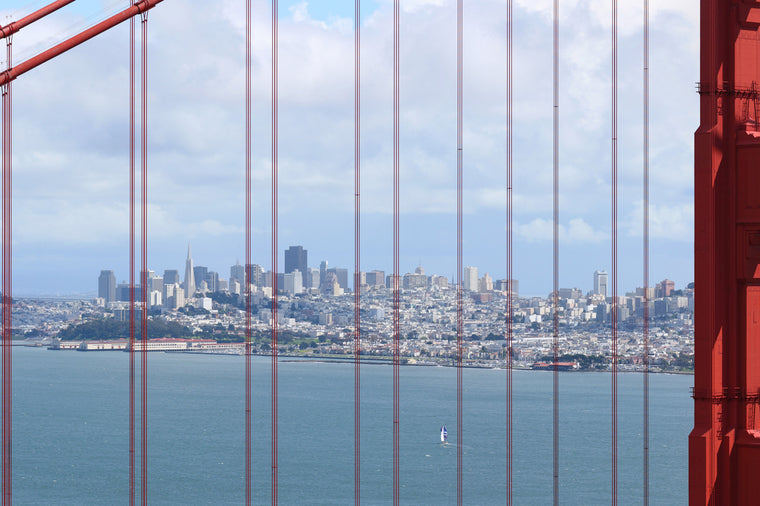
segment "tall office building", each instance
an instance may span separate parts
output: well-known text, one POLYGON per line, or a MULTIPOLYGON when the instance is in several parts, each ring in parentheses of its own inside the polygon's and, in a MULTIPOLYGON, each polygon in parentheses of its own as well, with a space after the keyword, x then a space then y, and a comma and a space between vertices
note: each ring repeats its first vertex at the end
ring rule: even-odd
POLYGON ((511 285, 513 299, 519 296, 519 281, 514 279, 510 281, 506 279, 500 279, 494 284, 494 288, 499 291, 506 292, 510 289, 511 285))
MULTIPOLYGON (((116 296, 115 300, 119 301, 128 302, 130 299, 130 284, 124 282, 116 285, 116 296)), ((141 298, 141 290, 140 285, 136 285, 133 292, 135 302, 140 302, 141 298)))
POLYGON ((402 284, 403 288, 408 290, 420 288, 427 288, 428 282, 428 278, 423 274, 417 272, 413 274, 408 273, 403 276, 402 284))
POLYGON ((323 278, 322 277, 320 288, 320 292, 324 294, 335 295, 341 290, 336 273, 332 270, 328 270, 323 278))
POLYGON ((665 279, 656 285, 656 291, 655 295, 659 298, 670 297, 672 293, 675 289, 675 285, 673 281, 668 279, 665 279))
POLYGON ((473 291, 478 291, 479 285, 478 267, 468 266, 464 268, 463 285, 463 289, 473 291))
POLYGON ((106 302, 110 302, 116 300, 116 279, 113 270, 101 270, 98 282, 98 297, 105 299, 106 302))
POLYGON ((324 260, 320 263, 320 285, 325 279, 326 274, 328 267, 328 261, 324 260))
POLYGON ((181 281, 178 270, 170 269, 172 270, 164 270, 163 280, 165 284, 177 284, 181 283, 181 281))
POLYGON ((217 292, 220 290, 219 285, 219 274, 213 271, 208 271, 206 278, 207 285, 210 292, 217 292))
POLYGON ((194 278, 196 285, 196 289, 199 288, 202 283, 207 280, 208 272, 208 268, 204 266, 194 266, 193 269, 194 278))
POLYGON ((384 286, 385 282, 385 275, 384 271, 374 270, 366 273, 366 283, 371 286, 384 286))
POLYGON ((327 270, 327 274, 331 272, 335 274, 339 285, 343 290, 347 290, 348 286, 348 273, 347 269, 343 268, 331 268, 327 270))
POLYGON ((150 279, 150 291, 158 291, 163 293, 163 291, 164 281, 162 277, 158 277, 154 276, 150 279))
POLYGON ((230 267, 230 281, 235 280, 242 285, 244 284, 245 280, 245 270, 244 266, 240 265, 238 260, 235 265, 230 267))
POLYGON ((318 289, 321 281, 320 276, 320 270, 316 268, 309 268, 305 276, 304 285, 305 288, 314 288, 318 289))
POLYGON ((290 246, 285 252, 284 256, 285 264, 285 268, 284 273, 290 273, 296 270, 302 273, 307 272, 307 259, 308 255, 306 250, 301 246, 290 246))
POLYGON ((299 270, 295 270, 284 274, 284 291, 289 294, 293 294, 295 295, 303 293, 302 274, 299 270))
MULTIPOLYGON (((250 269, 251 283, 256 286, 271 286, 271 280, 269 285, 265 285, 264 275, 265 273, 264 269, 261 265, 257 264, 251 264, 250 269)), ((245 284, 241 282, 241 284, 245 284)))
POLYGON ((606 271, 602 270, 603 271, 594 271, 594 293, 606 297, 607 293, 608 275, 606 271))
POLYGON ((193 298, 196 290, 193 263, 191 256, 191 251, 190 244, 188 244, 188 250, 186 262, 185 277, 184 285, 185 295, 185 299, 193 298))
POLYGON ((482 293, 489 292, 493 291, 493 281, 491 277, 488 273, 485 273, 483 277, 479 281, 478 289, 482 293))

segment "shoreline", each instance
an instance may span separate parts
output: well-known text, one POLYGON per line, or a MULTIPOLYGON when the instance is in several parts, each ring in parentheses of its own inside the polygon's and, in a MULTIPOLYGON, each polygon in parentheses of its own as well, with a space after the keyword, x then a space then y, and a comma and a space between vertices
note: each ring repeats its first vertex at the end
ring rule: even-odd
MULTIPOLYGON (((346 363, 354 363, 354 356, 337 356, 333 357, 321 356, 306 356, 286 354, 278 354, 282 362, 346 363)), ((409 358, 402 357, 400 366, 427 367, 446 367, 455 368, 457 364, 449 363, 421 362, 409 363, 409 358)), ((507 370, 506 366, 499 364, 463 364, 462 368, 479 369, 507 370)), ((392 359, 379 358, 375 359, 360 358, 360 365, 393 365, 392 359)), ((655 371, 649 370, 650 374, 667 374, 693 376, 694 371, 675 371, 659 369, 655 371)), ((597 369, 581 369, 577 370, 559 371, 559 372, 582 373, 608 373, 612 371, 597 369)), ((512 370, 544 372, 553 372, 553 370, 537 370, 527 366, 513 366, 512 370)), ((644 370, 619 370, 618 374, 643 374, 644 370)), ((179 353, 214 354, 219 355, 232 355, 227 353, 180 352, 179 353)), ((252 356, 271 357, 271 354, 252 353, 252 356)))
MULTIPOLYGON (((287 354, 278 354, 282 362, 346 363, 354 363, 354 357, 350 355, 326 356, 311 356, 287 354)), ((451 362, 419 361, 409 357, 401 357, 400 366, 429 367, 448 367, 455 368, 456 364, 451 362)), ((225 356, 242 356, 244 353, 236 353, 209 351, 176 350, 156 350, 149 353, 162 352, 176 354, 208 355, 225 356)), ((507 370, 506 365, 499 363, 466 363, 461 367, 471 369, 486 369, 507 370)), ((360 359, 360 365, 393 365, 393 358, 369 358, 363 355, 360 359)), ((663 370, 658 368, 657 370, 650 370, 650 374, 694 375, 694 371, 663 370)), ((585 373, 610 373, 610 370, 598 369, 578 369, 558 372, 585 373)), ((519 365, 514 365, 512 370, 546 372, 553 372, 552 369, 536 370, 529 366, 519 365)), ((101 352, 116 351, 125 352, 125 350, 50 350, 48 347, 48 351, 58 351, 101 352)), ((14 346, 21 346, 29 348, 41 348, 45 346, 39 344, 13 343, 14 346)), ((623 374, 633 373, 642 374, 644 370, 617 370, 623 374)), ((265 357, 271 357, 270 353, 252 353, 252 356, 265 357)))

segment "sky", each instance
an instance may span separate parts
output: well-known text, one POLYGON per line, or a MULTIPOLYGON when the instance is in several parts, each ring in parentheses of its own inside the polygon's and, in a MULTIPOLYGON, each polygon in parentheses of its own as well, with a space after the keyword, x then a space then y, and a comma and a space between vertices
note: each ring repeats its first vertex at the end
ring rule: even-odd
MULTIPOLYGON (((100 269, 113 269, 119 282, 129 278, 128 24, 124 24, 20 77, 13 83, 14 151, 13 265, 15 295, 95 294, 100 269)), ((245 258, 245 1, 166 0, 150 12, 148 27, 148 268, 183 270, 188 242, 195 262, 228 277, 230 266, 245 258)), ((279 2, 279 266, 287 246, 301 244, 308 250, 310 268, 327 259, 330 266, 354 268, 353 2, 279 2)), ((428 274, 456 276, 456 2, 452 0, 402 0, 400 48, 400 249, 402 274, 422 265, 428 274)), ((563 0, 560 17, 560 286, 591 290, 594 270, 611 270, 611 174, 610 1, 563 0)), ((693 280, 693 133, 698 125, 698 10, 687 0, 651 1, 650 111, 650 285, 669 277, 681 288, 693 280)), ((506 2, 482 0, 464 5, 464 265, 474 265, 498 280, 506 275, 506 2)), ((552 0, 514 0, 514 277, 520 281, 521 295, 547 296, 552 287, 552 0)), ((362 1, 361 270, 392 270, 392 1, 362 1)), ((619 12, 619 293, 642 286, 643 6, 625 2, 619 12)), ((253 262, 271 267, 271 4, 255 0, 253 15, 253 262)), ((14 63, 24 60, 129 5, 127 0, 79 0, 14 36, 14 63)), ((5 0, 0 8, 0 20, 18 19, 47 1, 5 0)))

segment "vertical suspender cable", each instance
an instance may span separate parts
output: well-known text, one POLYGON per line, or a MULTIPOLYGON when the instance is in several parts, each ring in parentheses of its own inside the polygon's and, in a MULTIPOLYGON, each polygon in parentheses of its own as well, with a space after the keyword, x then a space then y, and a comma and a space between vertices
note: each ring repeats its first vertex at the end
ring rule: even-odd
MULTIPOLYGON (((2 309, 2 340, 3 348, 2 357, 3 361, 2 374, 3 389, 2 401, 3 405, 2 418, 3 434, 2 439, 3 467, 3 505, 10 505, 12 501, 12 83, 8 82, 2 91, 3 139, 3 238, 2 309)), ((7 69, 12 67, 12 35, 6 38, 7 50, 7 69)))
POLYGON ((463 499, 463 413, 462 408, 463 400, 462 396, 463 386, 462 368, 463 348, 463 295, 462 291, 463 271, 463 220, 462 211, 463 203, 463 0, 457 0, 457 272, 458 276, 457 297, 457 432, 457 504, 461 506, 463 499))
MULTIPOLYGON (((2 473, 2 506, 11 503, 10 490, 11 483, 8 477, 9 459, 10 453, 9 448, 7 411, 8 393, 7 389, 8 381, 7 356, 9 348, 6 335, 8 326, 7 317, 10 306, 7 299, 7 207, 8 141, 8 89, 10 82, 2 87, 2 214, 3 241, 2 248, 2 360, 2 473)), ((10 68, 10 61, 7 66, 10 68)))
POLYGON ((506 310, 507 371, 506 400, 506 440, 507 464, 506 475, 507 497, 506 506, 511 506, 513 498, 513 399, 512 395, 513 385, 513 295, 512 279, 513 275, 512 222, 513 205, 512 192, 513 161, 512 128, 513 112, 512 108, 513 78, 513 0, 507 0, 507 81, 506 85, 507 117, 506 162, 507 177, 506 196, 506 225, 507 235, 506 239, 507 261, 506 269, 507 279, 506 310))
POLYGON ((617 186, 618 182, 617 159, 618 154, 617 145, 617 114, 618 102, 617 83, 618 79, 617 66, 618 39, 617 34, 617 0, 612 0, 612 44, 611 79, 612 83, 611 124, 611 191, 612 195, 611 210, 611 230, 612 234, 611 283, 612 292, 611 317, 611 351, 612 355, 611 372, 611 484, 611 502, 613 506, 617 504, 618 465, 618 416, 617 351, 618 296, 617 288, 618 274, 617 239, 617 186))
POLYGON ((142 81, 141 94, 141 214, 142 221, 141 234, 141 338, 143 345, 141 351, 141 502, 143 506, 147 506, 147 374, 147 350, 148 346, 147 317, 149 303, 147 285, 148 280, 147 273, 147 25, 148 15, 147 11, 141 14, 142 22, 142 28, 141 41, 142 45, 141 66, 141 77, 142 81))
POLYGON ((643 227, 643 284, 644 288, 643 305, 643 362, 644 366, 643 383, 643 505, 648 506, 649 500, 649 293, 649 171, 649 0, 644 0, 644 33, 643 100, 643 227))
POLYGON ((135 19, 133 16, 130 20, 130 71, 129 126, 130 130, 129 135, 129 193, 130 197, 129 210, 130 245, 129 254, 129 274, 130 278, 129 301, 129 406, 129 496, 130 506, 134 506, 135 498, 135 352, 135 296, 134 292, 135 280, 134 270, 135 262, 135 43, 136 39, 135 26, 135 19))
MULTIPOLYGON (((7 364, 8 372, 8 434, 9 464, 8 468, 9 484, 9 497, 12 497, 12 406, 13 402, 12 391, 12 330, 13 290, 12 249, 13 209, 12 205, 13 185, 12 157, 13 151, 13 138, 12 134, 13 116, 13 106, 12 83, 9 83, 8 92, 8 178, 7 193, 8 211, 7 256, 8 304, 8 360, 7 364)), ((12 64, 12 43, 8 51, 8 61, 12 64)))
POLYGON ((251 134, 252 105, 251 100, 251 88, 252 84, 251 73, 251 0, 246 0, 246 92, 245 159, 245 186, 246 190, 245 211, 245 273, 244 278, 245 288, 245 467, 245 505, 252 505, 251 486, 252 475, 251 454, 251 421, 252 399, 251 376, 251 271, 251 134))
POLYGON ((355 44, 354 51, 354 131, 355 213, 354 248, 355 254, 354 277, 354 501, 356 505, 360 505, 360 452, 361 442, 360 438, 361 420, 360 359, 361 337, 360 298, 361 294, 360 265, 360 224, 360 191, 361 187, 360 182, 360 138, 361 99, 360 88, 361 79, 360 70, 360 28, 361 24, 360 13, 360 0, 355 0, 354 40, 355 44))
POLYGON ((559 326, 558 312, 559 308, 558 292, 559 280, 559 0, 553 0, 553 294, 553 343, 552 347, 553 355, 553 490, 553 502, 555 506, 559 504, 559 393, 558 354, 559 340, 558 336, 559 326))
POLYGON ((400 0, 394 0, 393 17, 394 21, 393 32, 394 39, 393 44, 394 59, 393 74, 393 502, 394 506, 399 506, 399 436, 399 423, 400 341, 400 315, 399 250, 399 129, 399 83, 400 59, 399 48, 400 0))
POLYGON ((271 469, 271 497, 273 506, 278 503, 278 358, 278 276, 277 272, 278 258, 278 17, 278 0, 273 0, 272 5, 272 108, 272 158, 271 162, 272 206, 272 252, 272 323, 271 332, 272 336, 271 351, 271 419, 271 469))

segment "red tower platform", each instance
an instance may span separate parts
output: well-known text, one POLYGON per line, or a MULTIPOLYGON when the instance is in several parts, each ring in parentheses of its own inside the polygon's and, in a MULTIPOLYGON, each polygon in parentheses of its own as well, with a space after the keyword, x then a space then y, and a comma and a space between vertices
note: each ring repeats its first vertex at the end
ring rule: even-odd
POLYGON ((691 505, 758 505, 760 501, 760 312, 760 0, 701 0, 701 65, 699 89, 701 124, 695 135, 695 329, 694 428, 689 437, 689 500, 691 505))

